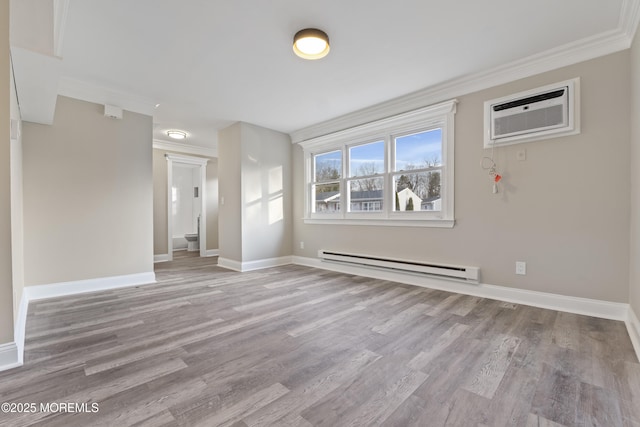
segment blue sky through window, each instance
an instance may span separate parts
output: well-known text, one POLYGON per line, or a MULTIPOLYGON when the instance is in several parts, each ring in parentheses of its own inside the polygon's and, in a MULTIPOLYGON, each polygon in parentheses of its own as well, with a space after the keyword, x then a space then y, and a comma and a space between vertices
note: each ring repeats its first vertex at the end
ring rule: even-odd
POLYGON ((342 151, 333 151, 331 152, 321 154, 314 157, 315 163, 315 181, 325 181, 333 177, 333 170, 336 174, 335 179, 342 175, 342 151))
POLYGON ((438 128, 427 131, 403 136, 395 139, 396 145, 396 149, 395 156, 396 158, 395 171, 410 169, 412 166, 416 168, 423 168, 436 165, 441 165, 442 161, 442 129, 438 128))
POLYGON ((350 162, 350 176, 363 176, 384 173, 385 169, 384 164, 384 141, 377 141, 377 142, 360 145, 350 148, 350 154, 349 158, 350 162))

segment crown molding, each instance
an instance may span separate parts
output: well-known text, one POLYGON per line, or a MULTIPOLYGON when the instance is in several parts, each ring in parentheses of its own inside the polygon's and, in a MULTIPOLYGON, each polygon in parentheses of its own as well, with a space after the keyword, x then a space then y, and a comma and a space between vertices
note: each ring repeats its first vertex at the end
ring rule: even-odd
POLYGON ((156 149, 187 154, 216 158, 218 157, 218 153, 216 149, 190 145, 181 143, 160 140, 155 138, 153 141, 153 148, 156 149))
POLYGON ((517 80, 578 63, 627 49, 631 46, 640 18, 640 0, 623 0, 618 28, 593 36, 585 38, 518 60, 487 70, 463 76, 396 98, 332 119, 291 132, 290 136, 293 143, 297 143, 405 112, 517 80))
POLYGON ((623 0, 620 17, 619 28, 629 39, 629 45, 631 45, 640 22, 640 1, 636 0, 623 0))
POLYGON ((150 99, 143 97, 88 83, 83 81, 61 76, 58 86, 58 94, 64 96, 89 102, 100 104, 107 104, 116 106, 125 110, 146 115, 153 116, 156 103, 150 99))

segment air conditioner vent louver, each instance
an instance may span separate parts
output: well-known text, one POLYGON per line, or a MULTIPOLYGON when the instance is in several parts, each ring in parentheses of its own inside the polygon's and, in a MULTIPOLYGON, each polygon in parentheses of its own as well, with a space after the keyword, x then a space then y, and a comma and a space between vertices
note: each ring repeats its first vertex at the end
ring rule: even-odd
POLYGON ((485 102, 485 149, 495 145, 506 145, 579 133, 579 120, 577 96, 579 87, 579 78, 485 102))

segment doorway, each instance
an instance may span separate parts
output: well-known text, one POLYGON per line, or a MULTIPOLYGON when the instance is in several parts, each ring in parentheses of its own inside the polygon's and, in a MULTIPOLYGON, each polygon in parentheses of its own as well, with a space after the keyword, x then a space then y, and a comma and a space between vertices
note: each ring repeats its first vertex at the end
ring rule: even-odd
POLYGON ((198 251, 200 257, 205 257, 207 252, 206 244, 207 240, 206 189, 206 168, 208 159, 197 157, 172 154, 165 154, 167 162, 167 229, 168 261, 173 260, 173 252, 177 245, 182 245, 182 240, 186 234, 192 234, 197 233, 199 247, 198 251))

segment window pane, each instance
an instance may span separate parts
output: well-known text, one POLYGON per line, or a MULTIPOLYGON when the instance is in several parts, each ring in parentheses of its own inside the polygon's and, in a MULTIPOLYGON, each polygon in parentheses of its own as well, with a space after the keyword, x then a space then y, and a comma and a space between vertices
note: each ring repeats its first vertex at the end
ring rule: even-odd
POLYGON ((394 176, 395 198, 394 211, 441 211, 441 171, 435 171, 416 173, 407 173, 394 176))
POLYGON ((330 152, 314 156, 314 160, 315 182, 322 182, 338 179, 341 177, 342 169, 342 151, 333 151, 330 152))
POLYGON ((384 140, 372 143, 357 146, 349 148, 349 160, 350 164, 349 175, 350 177, 375 175, 384 172, 384 140))
POLYGON ((378 178, 357 179, 349 182, 350 196, 350 212, 371 211, 381 211, 383 207, 383 178, 377 177, 378 178))
POLYGON ((334 183, 314 185, 312 189, 313 199, 313 212, 320 213, 335 213, 340 212, 340 201, 339 182, 334 183))
POLYGON ((399 171, 425 168, 442 165, 442 129, 439 128, 427 131, 395 138, 395 171, 399 171))

